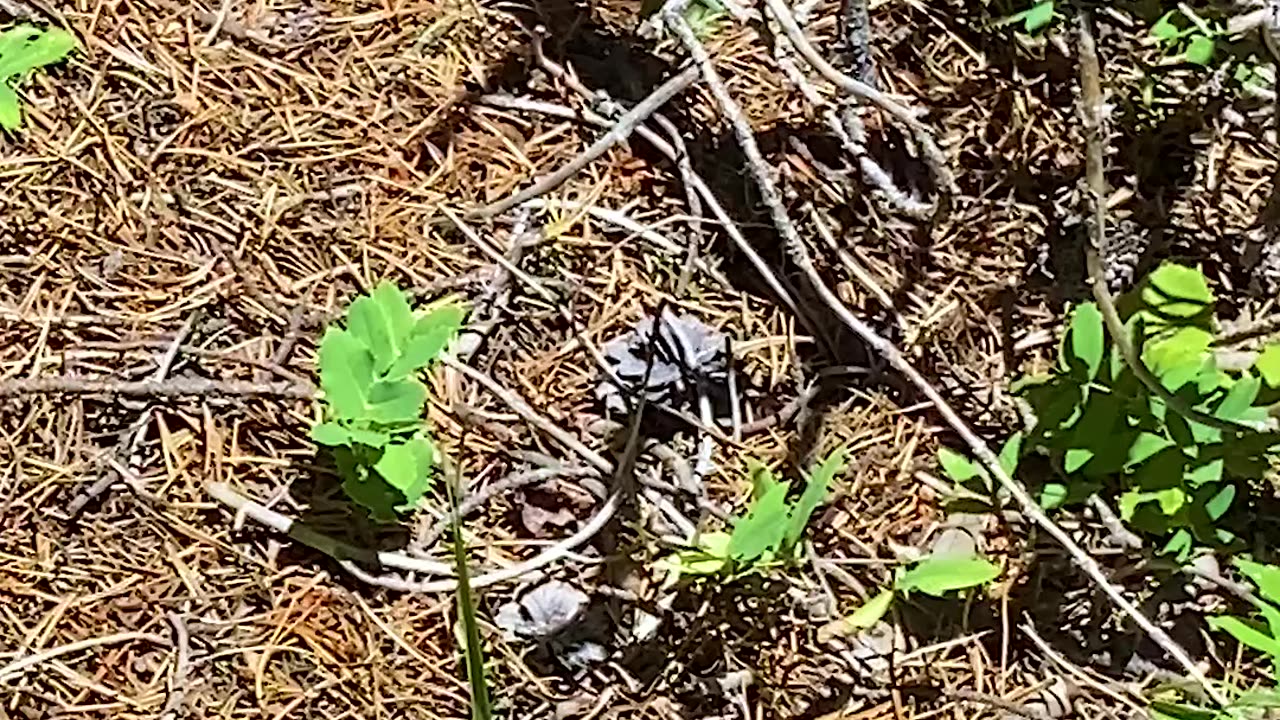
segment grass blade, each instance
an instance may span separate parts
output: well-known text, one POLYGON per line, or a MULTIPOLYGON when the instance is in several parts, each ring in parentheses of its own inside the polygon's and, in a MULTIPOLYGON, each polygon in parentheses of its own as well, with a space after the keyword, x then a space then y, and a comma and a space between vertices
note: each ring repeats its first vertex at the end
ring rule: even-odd
POLYGON ((493 712, 485 674, 484 659, 466 557, 466 547, 461 530, 462 519, 459 513, 458 495, 461 484, 459 480, 460 470, 454 470, 452 480, 446 483, 453 518, 452 531, 456 572, 458 582, 457 595, 459 616, 464 627, 467 675, 472 699, 472 720, 491 720, 493 712))

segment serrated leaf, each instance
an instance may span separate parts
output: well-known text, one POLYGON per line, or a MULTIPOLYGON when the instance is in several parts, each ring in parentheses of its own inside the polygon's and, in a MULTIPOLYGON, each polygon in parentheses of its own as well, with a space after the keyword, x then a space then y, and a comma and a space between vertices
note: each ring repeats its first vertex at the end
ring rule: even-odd
POLYGON ((1039 503, 1043 509, 1048 510, 1054 509, 1063 505, 1066 501, 1068 497, 1068 489, 1065 485, 1058 483, 1046 483, 1041 491, 1039 503))
POLYGON ((1280 344, 1269 344, 1262 351, 1255 363, 1254 367, 1266 383, 1273 388, 1280 388, 1280 344))
POLYGON ((331 327, 326 332, 322 339, 318 354, 321 386, 325 399, 341 417, 353 419, 365 417, 368 396, 373 380, 373 358, 367 349, 348 332, 331 327))
POLYGON ((904 593, 916 591, 939 597, 950 591, 976 587, 991 581, 999 575, 999 567, 980 556, 931 555, 922 560, 909 570, 899 572, 894 589, 904 593))
POLYGON ((980 476, 985 477, 985 473, 979 464, 969 459, 965 456, 944 446, 939 448, 938 453, 939 464, 945 475, 955 482, 961 484, 980 476))
POLYGON ((838 449, 830 454, 819 467, 815 469, 808 479, 803 493, 789 513, 787 528, 783 543, 784 548, 794 546, 799 540, 813 513, 826 499, 831 483, 836 475, 844 469, 846 456, 843 449, 838 449))
POLYGON ((439 356, 459 331, 466 312, 459 306, 444 306, 435 310, 415 323, 402 353, 387 371, 387 378, 403 377, 426 367, 439 356))
POLYGON ((1226 632, 1242 644, 1264 653, 1274 659, 1280 659, 1280 642, 1244 620, 1230 616, 1217 616, 1205 618, 1211 629, 1226 632))
POLYGON ((1257 588, 1261 597, 1274 603, 1280 604, 1280 567, 1255 562, 1242 558, 1235 558, 1234 563, 1241 572, 1252 581, 1257 588))
POLYGON ((1103 360, 1105 348, 1105 335, 1102 315, 1094 303, 1084 303, 1074 309, 1067 338, 1067 347, 1068 359, 1076 361, 1083 366, 1086 380, 1091 381, 1096 377, 1103 360))
POLYGON ((887 589, 882 591, 852 613, 844 618, 844 622, 847 628, 853 631, 866 630, 876 625, 886 615, 890 608, 895 594, 893 590, 887 589))
POLYGON ((351 437, 347 430, 337 423, 333 422, 325 422, 314 425, 311 429, 310 436, 313 441, 319 444, 329 446, 345 446, 351 441, 351 437))
POLYGON ((367 402, 366 415, 369 419, 386 424, 414 422, 420 419, 425 404, 426 388, 422 383, 411 379, 402 379, 393 381, 378 381, 370 387, 367 402))
POLYGON ((373 354, 376 372, 385 373, 401 355, 414 327, 413 313, 403 292, 389 282, 384 281, 378 285, 370 295, 360 297, 350 304, 347 316, 348 331, 373 354))
POLYGON ((753 502, 746 516, 735 523, 730 539, 728 550, 730 557, 739 562, 749 563, 761 557, 767 552, 776 551, 782 543, 788 528, 788 512, 786 498, 790 483, 779 482, 768 488, 766 493, 753 502))
POLYGON ((1196 65, 1205 66, 1209 65, 1212 61, 1215 49, 1215 43, 1213 39, 1207 36, 1198 34, 1191 37, 1184 56, 1187 61, 1196 65))
POLYGON ((404 496, 406 508, 414 508, 431 485, 431 474, 434 467, 434 449, 431 443, 419 435, 405 442, 387 445, 373 469, 391 486, 397 489, 404 496))

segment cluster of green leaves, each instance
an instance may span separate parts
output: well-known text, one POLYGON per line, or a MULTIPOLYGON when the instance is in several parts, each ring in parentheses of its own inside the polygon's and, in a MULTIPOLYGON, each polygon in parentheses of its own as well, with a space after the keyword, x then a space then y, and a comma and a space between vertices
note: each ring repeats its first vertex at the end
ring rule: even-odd
POLYGON ((344 327, 336 324, 327 328, 319 348, 320 385, 323 392, 323 421, 311 428, 311 439, 332 449, 345 491, 356 502, 369 509, 374 520, 390 522, 396 519, 396 512, 413 508, 431 487, 436 452, 423 416, 428 389, 417 376, 437 358, 460 329, 465 313, 457 305, 445 304, 414 312, 403 292, 390 282, 382 282, 370 294, 359 297, 349 305, 344 327))
POLYGON ((61 61, 76 47, 76 41, 70 33, 60 29, 43 30, 29 25, 22 25, 0 32, 0 127, 12 132, 21 128, 22 122, 21 104, 14 89, 15 85, 36 69, 61 61))
POLYGON ((832 481, 845 468, 845 452, 837 449, 806 477, 802 492, 794 499, 790 498, 791 482, 778 480, 764 465, 752 464, 750 471, 753 499, 745 514, 733 522, 732 532, 710 532, 701 534, 696 547, 676 552, 659 562, 659 567, 668 571, 673 581, 683 576, 737 575, 794 558, 797 546, 813 514, 826 498, 832 481))
POLYGON ((884 589, 856 611, 844 618, 844 626, 851 631, 869 629, 879 622, 891 608, 895 598, 908 597, 913 591, 936 597, 943 597, 949 592, 979 587, 995 579, 1000 573, 999 567, 986 558, 976 554, 943 554, 935 553, 920 560, 910 567, 898 568, 892 585, 884 589))
MULTIPOLYGON (((1280 567, 1262 564, 1237 557, 1234 562, 1239 571, 1252 582, 1256 589, 1253 605, 1262 621, 1234 616, 1220 616, 1207 618, 1212 629, 1229 634, 1242 644, 1261 652, 1271 661, 1273 673, 1280 682, 1280 567)), ((1280 710, 1280 691, 1274 687, 1242 691, 1232 688, 1226 689, 1232 698, 1229 706, 1218 709, 1183 704, 1175 690, 1157 696, 1150 709, 1154 720, 1255 720, 1265 717, 1273 717, 1276 710, 1280 710)))
MULTIPOLYGON (((1187 554, 1195 543, 1220 545, 1235 539, 1221 522, 1249 481, 1263 476, 1270 454, 1280 450, 1280 435, 1249 430, 1268 420, 1268 408, 1280 395, 1280 344, 1269 345, 1260 352, 1248 354, 1230 370, 1220 367, 1214 345, 1213 294, 1199 269, 1166 263, 1151 274, 1136 292, 1121 300, 1127 329, 1146 366, 1166 389, 1196 411, 1241 427, 1238 432, 1211 427, 1181 415, 1142 383, 1106 336, 1102 314, 1091 302, 1075 307, 1061 344, 1057 366, 1047 375, 1023 378, 1011 388, 1028 403, 1037 420, 1033 428, 1010 439, 1000 455, 1007 471, 1016 472, 1019 458, 1033 453, 1048 459, 1062 480, 1041 485, 1041 502, 1047 509, 1078 502, 1097 492, 1114 502, 1123 520, 1136 528, 1165 539, 1165 551, 1187 554)), ((981 467, 958 453, 943 449, 939 461, 946 474, 961 484, 985 474, 981 467)))
POLYGON ((1164 14, 1151 28, 1151 34, 1159 43, 1167 55, 1179 57, 1186 62, 1204 67, 1209 65, 1214 57, 1217 39, 1225 33, 1225 27, 1217 26, 1197 17, 1189 17, 1180 9, 1174 9, 1164 14))

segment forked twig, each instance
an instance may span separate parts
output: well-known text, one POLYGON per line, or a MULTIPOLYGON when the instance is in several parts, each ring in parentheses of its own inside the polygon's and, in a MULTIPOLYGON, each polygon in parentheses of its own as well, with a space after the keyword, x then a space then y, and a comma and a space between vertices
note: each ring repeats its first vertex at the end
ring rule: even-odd
POLYGON ((0 398, 47 394, 123 396, 142 397, 278 397, 292 399, 312 399, 316 393, 314 388, 304 384, 283 382, 262 383, 238 381, 218 381, 199 378, 176 378, 159 381, 127 381, 108 379, 81 378, 72 376, 29 379, 17 379, 0 382, 0 398))
POLYGON ((689 68, 665 82, 647 97, 619 118, 611 130, 568 163, 553 173, 540 179, 530 186, 505 199, 470 212, 468 218, 481 219, 495 216, 530 199, 540 196, 557 188, 611 148, 624 141, 634 133, 640 124, 675 96, 693 84, 697 77, 697 69, 689 68))

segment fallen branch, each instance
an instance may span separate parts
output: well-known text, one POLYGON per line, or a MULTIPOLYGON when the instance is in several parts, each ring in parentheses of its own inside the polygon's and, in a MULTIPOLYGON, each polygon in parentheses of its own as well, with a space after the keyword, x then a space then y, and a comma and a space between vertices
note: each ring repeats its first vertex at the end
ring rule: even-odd
POLYGON ((468 218, 479 219, 492 217, 533 198, 554 190, 614 146, 624 141, 636 131, 638 125, 678 94, 693 84, 697 76, 696 68, 689 68, 670 79, 630 110, 621 116, 611 130, 563 167, 537 181, 531 186, 503 200, 469 212, 468 218))
MULTIPOLYGON (((1005 471, 997 456, 928 380, 905 359, 895 346, 855 315, 827 285, 814 266, 807 248, 790 218, 749 125, 740 108, 719 80, 708 54, 675 5, 668 5, 664 12, 667 21, 697 61, 723 112, 730 120, 761 194, 787 247, 789 256, 809 279, 820 298, 843 323, 914 385, 1021 507, 1023 513, 1060 543, 1077 566, 1081 568, 1121 611, 1126 614, 1217 700, 1223 699, 1187 652, 1161 628, 1156 625, 1109 580, 1097 562, 1064 530, 1047 516, 1025 487, 1005 471)), ((777 16, 785 13, 792 27, 799 30, 780 0, 766 0, 777 16)))
POLYGON ((218 381, 199 378, 179 378, 163 380, 129 381, 72 377, 55 377, 31 379, 13 379, 0 382, 0 398, 51 394, 74 395, 95 395, 168 398, 177 397, 276 397, 292 399, 312 399, 317 391, 309 385, 288 382, 262 383, 238 381, 218 381))

